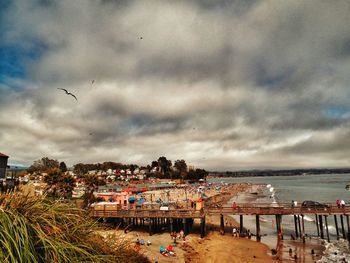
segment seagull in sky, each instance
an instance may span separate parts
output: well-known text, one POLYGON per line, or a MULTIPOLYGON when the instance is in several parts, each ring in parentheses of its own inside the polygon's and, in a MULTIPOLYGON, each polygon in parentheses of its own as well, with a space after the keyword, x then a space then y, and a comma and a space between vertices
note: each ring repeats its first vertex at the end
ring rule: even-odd
POLYGON ((56 88, 64 91, 66 91, 64 92, 68 95, 71 95, 73 97, 77 100, 76 96, 73 94, 69 92, 65 89, 61 88, 56 88))
POLYGON ((92 80, 92 84, 94 84, 95 80, 92 80))

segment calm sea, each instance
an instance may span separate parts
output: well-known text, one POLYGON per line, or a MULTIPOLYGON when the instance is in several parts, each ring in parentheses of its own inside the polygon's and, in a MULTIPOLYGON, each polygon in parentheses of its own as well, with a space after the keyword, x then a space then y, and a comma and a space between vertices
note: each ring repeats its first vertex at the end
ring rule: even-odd
MULTIPOLYGON (((300 202, 304 200, 311 200, 323 202, 334 202, 338 199, 343 199, 346 201, 350 202, 350 191, 345 190, 346 184, 350 182, 350 174, 327 174, 313 175, 290 176, 277 176, 255 177, 225 178, 221 178, 213 179, 213 181, 218 182, 238 183, 242 182, 246 183, 263 184, 270 184, 274 187, 276 200, 279 202, 291 202, 291 200, 296 200, 300 202)), ((261 202, 265 200, 257 200, 261 202)))

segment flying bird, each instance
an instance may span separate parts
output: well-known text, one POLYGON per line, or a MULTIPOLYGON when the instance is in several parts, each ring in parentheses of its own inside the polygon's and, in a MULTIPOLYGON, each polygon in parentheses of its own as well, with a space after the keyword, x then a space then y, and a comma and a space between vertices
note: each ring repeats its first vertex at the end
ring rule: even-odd
POLYGON ((92 84, 94 84, 95 80, 92 80, 92 84))
POLYGON ((144 37, 140 37, 141 41, 143 38, 144 37))
POLYGON ((66 91, 64 92, 68 95, 71 95, 73 97, 77 100, 76 96, 73 94, 69 92, 65 89, 61 88, 56 88, 64 91, 66 91))

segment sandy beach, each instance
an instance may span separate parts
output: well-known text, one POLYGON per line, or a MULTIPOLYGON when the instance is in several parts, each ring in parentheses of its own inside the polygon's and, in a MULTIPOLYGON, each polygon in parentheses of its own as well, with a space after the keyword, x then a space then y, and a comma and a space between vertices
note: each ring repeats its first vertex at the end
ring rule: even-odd
MULTIPOLYGON (((108 233, 117 233, 120 237, 128 239, 134 248, 144 254, 153 262, 206 262, 210 263, 221 262, 278 262, 269 253, 270 249, 264 244, 256 242, 247 238, 237 237, 233 237, 229 227, 225 235, 221 235, 218 230, 219 224, 219 216, 207 216, 207 232, 205 238, 200 238, 198 226, 199 221, 195 221, 195 226, 192 232, 186 236, 186 240, 178 240, 176 246, 172 247, 176 254, 175 256, 165 257, 160 254, 159 249, 161 245, 166 247, 173 243, 169 231, 153 234, 151 237, 145 229, 135 229, 127 233, 122 230, 109 230, 104 232, 104 235, 108 233), (152 245, 136 245, 136 239, 143 239, 145 243, 149 240, 152 245)), ((239 193, 248 191, 252 188, 250 184, 235 184, 233 185, 224 186, 218 190, 212 189, 206 191, 205 194, 213 202, 217 204, 226 204, 231 198, 239 193)), ((163 191, 152 191, 153 198, 168 198, 171 200, 184 200, 185 198, 194 199, 199 197, 198 193, 193 189, 173 189, 166 193, 163 191)), ((228 223, 228 226, 237 226, 237 223, 231 218, 228 223)))
POLYGON ((269 249, 266 245, 244 238, 232 237, 230 234, 222 235, 217 232, 211 232, 207 234, 205 238, 201 239, 198 234, 190 234, 186 237, 186 241, 178 241, 177 246, 172 248, 176 254, 175 256, 167 257, 162 256, 159 252, 159 247, 162 245, 167 246, 172 243, 169 233, 162 233, 149 236, 147 232, 133 231, 126 234, 121 230, 110 230, 106 233, 116 233, 120 236, 129 240, 133 243, 138 238, 146 241, 150 240, 152 244, 148 246, 146 245, 139 246, 131 245, 144 254, 153 262, 174 262, 185 263, 189 262, 198 263, 204 262, 213 263, 235 262, 239 263, 248 262, 278 262, 268 255, 269 249))

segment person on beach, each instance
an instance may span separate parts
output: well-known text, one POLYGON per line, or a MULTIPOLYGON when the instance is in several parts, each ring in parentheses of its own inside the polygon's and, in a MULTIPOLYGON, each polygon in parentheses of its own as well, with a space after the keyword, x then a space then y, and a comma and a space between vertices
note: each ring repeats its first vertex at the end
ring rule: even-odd
POLYGON ((336 200, 336 204, 339 209, 340 207, 340 200, 336 200))
POLYGON ((343 208, 345 208, 345 202, 346 201, 342 200, 341 199, 340 204, 342 207, 343 208))
POLYGON ((251 239, 252 234, 248 228, 247 233, 248 239, 251 239))
POLYGON ((237 237, 237 230, 234 226, 232 233, 232 236, 237 237))
POLYGON ((233 202, 232 207, 234 210, 235 208, 236 210, 237 206, 236 202, 233 202))

